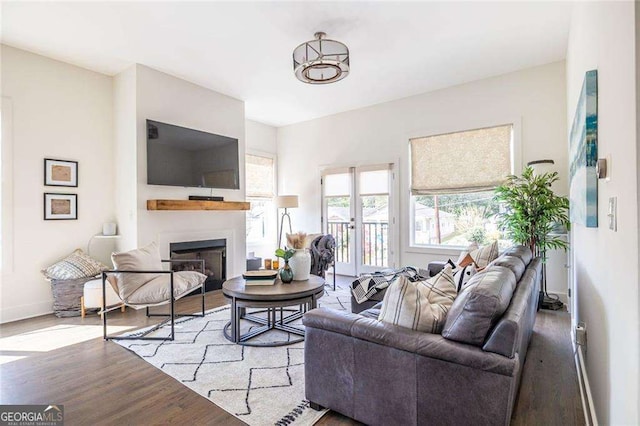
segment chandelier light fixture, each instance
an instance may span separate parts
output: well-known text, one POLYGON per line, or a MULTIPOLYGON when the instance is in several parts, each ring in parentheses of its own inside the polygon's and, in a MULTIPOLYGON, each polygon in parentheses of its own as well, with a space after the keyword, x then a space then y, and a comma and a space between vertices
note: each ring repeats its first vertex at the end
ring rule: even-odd
POLYGON ((314 33, 315 39, 301 44, 293 50, 293 66, 296 77, 302 82, 312 84, 323 84, 332 83, 343 79, 348 75, 350 70, 349 61, 349 51, 346 45, 337 41, 326 39, 326 35, 323 31, 314 33))

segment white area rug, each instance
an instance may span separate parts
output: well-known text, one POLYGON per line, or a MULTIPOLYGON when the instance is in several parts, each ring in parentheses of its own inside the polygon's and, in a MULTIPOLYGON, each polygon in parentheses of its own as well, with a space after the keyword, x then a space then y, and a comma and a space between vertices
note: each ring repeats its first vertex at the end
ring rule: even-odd
MULTIPOLYGON (((206 317, 186 317, 176 321, 176 337, 174 341, 115 341, 191 389, 208 399, 226 411, 250 425, 312 425, 324 415, 326 411, 316 411, 310 408, 304 397, 304 342, 280 347, 252 347, 236 345, 225 338, 222 330, 230 318, 230 307, 228 305, 207 312, 206 317)), ((350 311, 350 294, 347 286, 342 285, 334 291, 326 286, 324 295, 318 302, 319 306, 350 311)), ((272 331, 255 338, 264 341, 276 341, 294 339, 298 337, 285 332, 272 331)), ((164 336, 170 334, 170 326, 163 326, 149 336, 164 336)), ((242 334, 255 325, 242 320, 242 334)), ((292 324, 302 324, 300 320, 292 324)))

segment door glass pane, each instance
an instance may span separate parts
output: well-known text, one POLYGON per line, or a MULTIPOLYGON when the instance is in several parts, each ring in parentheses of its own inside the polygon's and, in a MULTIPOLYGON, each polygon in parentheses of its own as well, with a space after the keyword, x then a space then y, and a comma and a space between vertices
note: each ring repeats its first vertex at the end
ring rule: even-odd
POLYGON ((389 242, 388 238, 389 218, 389 195, 378 195, 376 196, 361 196, 362 238, 362 264, 371 266, 384 267, 388 267, 388 252, 389 242))
POLYGON ((349 196, 344 196, 340 197, 326 197, 327 207, 327 219, 328 233, 334 236, 336 243, 336 247, 335 251, 336 262, 349 263, 350 259, 351 230, 350 225, 351 205, 349 196))
POLYGON ((360 172, 359 177, 359 191, 361 195, 366 195, 389 194, 389 170, 377 170, 375 171, 370 171, 360 172))
POLYGON ((339 174, 332 174, 324 176, 324 195, 328 197, 339 196, 351 196, 351 173, 341 173, 339 174))

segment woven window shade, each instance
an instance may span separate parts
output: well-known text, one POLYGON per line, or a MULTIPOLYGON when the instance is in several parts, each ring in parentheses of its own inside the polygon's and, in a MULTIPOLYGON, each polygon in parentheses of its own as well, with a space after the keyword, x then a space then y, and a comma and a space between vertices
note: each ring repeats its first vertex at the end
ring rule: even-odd
POLYGON ((411 139, 411 191, 413 195, 427 195, 465 193, 491 190, 503 183, 511 171, 511 150, 512 124, 500 126, 419 138, 411 139))
POLYGON ((274 195, 274 160, 271 158, 246 154, 246 193, 247 197, 251 197, 272 198, 274 195))

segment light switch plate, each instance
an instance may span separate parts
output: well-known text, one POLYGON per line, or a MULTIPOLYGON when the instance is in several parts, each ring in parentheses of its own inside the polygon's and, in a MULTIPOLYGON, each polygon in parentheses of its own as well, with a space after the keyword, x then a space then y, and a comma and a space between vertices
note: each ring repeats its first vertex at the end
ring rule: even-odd
POLYGON ((609 197, 607 215, 608 219, 609 229, 614 230, 612 231, 617 231, 617 197, 609 197))

